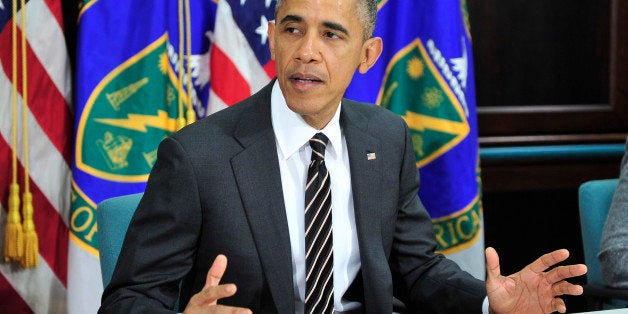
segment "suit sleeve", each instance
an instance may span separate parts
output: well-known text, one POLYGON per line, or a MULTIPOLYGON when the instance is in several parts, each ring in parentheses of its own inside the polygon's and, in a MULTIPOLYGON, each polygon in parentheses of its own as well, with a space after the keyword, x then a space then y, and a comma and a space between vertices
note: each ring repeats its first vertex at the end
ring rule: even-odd
POLYGON ((419 181, 419 174, 417 170, 412 143, 407 126, 404 122, 404 130, 405 142, 399 178, 400 182, 400 191, 398 205, 398 214, 390 262, 394 278, 399 279, 395 281, 395 293, 398 298, 405 300, 411 309, 425 311, 432 313, 481 313, 483 300, 486 296, 484 282, 477 279, 460 269, 456 263, 435 252, 437 244, 431 219, 418 197, 419 181))
POLYGON ((160 144, 157 161, 151 172, 144 195, 132 219, 110 283, 103 292, 102 303, 99 313, 162 312, 171 312, 179 293, 179 282, 191 270, 200 228, 201 214, 197 187, 192 165, 181 145, 175 139, 167 138, 160 144))

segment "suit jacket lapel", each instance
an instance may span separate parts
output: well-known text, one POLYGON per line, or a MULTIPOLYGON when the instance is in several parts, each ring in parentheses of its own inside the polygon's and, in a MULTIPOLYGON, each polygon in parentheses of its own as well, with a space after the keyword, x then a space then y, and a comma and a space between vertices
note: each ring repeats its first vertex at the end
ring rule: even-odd
POLYGON ((261 261, 262 266, 274 301, 279 313, 294 313, 294 303, 292 298, 286 297, 294 295, 292 273, 292 267, 288 227, 283 198, 280 172, 277 158, 276 145, 270 117, 270 92, 272 83, 262 93, 262 99, 256 104, 249 104, 249 110, 244 113, 236 131, 236 138, 244 147, 243 151, 232 159, 231 162, 242 200, 261 261))
MULTIPOLYGON (((364 281, 364 287, 368 287, 370 282, 368 279, 376 275, 371 272, 376 267, 367 263, 378 259, 368 256, 374 252, 380 251, 371 249, 373 243, 381 243, 381 227, 378 209, 383 208, 378 202, 378 198, 373 196, 378 194, 384 187, 379 179, 383 174, 383 161, 380 157, 381 141, 367 132, 368 119, 352 108, 359 105, 344 100, 341 115, 341 125, 347 142, 351 172, 352 190, 354 202, 354 208, 362 266, 362 277, 364 281)), ((378 300, 378 289, 364 289, 365 309, 371 308, 370 303, 378 300)))
POLYGON ((382 208, 377 202, 377 198, 373 197, 382 189, 381 182, 378 178, 383 175, 382 171, 382 162, 380 155, 381 144, 379 139, 369 134, 366 128, 368 122, 366 118, 358 112, 354 110, 347 104, 343 103, 341 118, 341 123, 347 144, 348 148, 354 204, 359 241, 367 240, 370 235, 379 235, 379 221, 367 218, 378 217, 378 208, 382 208))

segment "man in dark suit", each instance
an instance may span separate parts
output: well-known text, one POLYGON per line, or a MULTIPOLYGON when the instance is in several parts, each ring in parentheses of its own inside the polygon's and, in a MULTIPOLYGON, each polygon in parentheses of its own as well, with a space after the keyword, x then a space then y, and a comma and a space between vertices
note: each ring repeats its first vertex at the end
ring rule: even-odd
POLYGON ((500 275, 497 252, 487 248, 487 283, 475 279, 443 256, 435 253, 436 244, 430 218, 418 199, 419 179, 407 126, 401 118, 382 108, 343 99, 343 95, 356 69, 364 73, 374 64, 382 50, 382 39, 372 37, 376 13, 376 0, 282 0, 277 4, 276 21, 268 24, 271 54, 276 63, 277 78, 249 99, 188 126, 162 142, 143 198, 132 220, 110 284, 104 291, 102 313, 163 312, 172 309, 177 299, 186 313, 300 313, 304 312, 389 313, 393 311, 393 295, 406 303, 411 311, 451 313, 494 312, 547 313, 566 310, 560 294, 581 294, 582 288, 563 280, 586 273, 585 265, 560 266, 544 272, 550 267, 566 259, 569 252, 560 250, 545 255, 509 278, 500 275), (332 291, 319 294, 329 310, 310 310, 310 289, 320 283, 310 283, 311 266, 310 249, 325 246, 327 242, 320 242, 310 247, 305 237, 311 229, 304 215, 310 203, 306 190, 318 179, 310 179, 308 167, 323 164, 321 187, 316 189, 327 194, 319 209, 329 216, 328 238, 333 244, 333 253, 325 253, 333 268, 328 276, 332 291), (321 153, 311 139, 325 144, 321 153), (324 155, 324 161, 315 161, 315 154, 324 155))

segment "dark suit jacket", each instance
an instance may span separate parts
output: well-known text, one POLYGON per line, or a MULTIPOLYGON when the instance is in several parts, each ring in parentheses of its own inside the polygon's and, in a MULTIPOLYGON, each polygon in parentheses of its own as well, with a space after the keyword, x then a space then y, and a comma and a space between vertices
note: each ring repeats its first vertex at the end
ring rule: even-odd
MULTIPOLYGON (((270 114, 271 84, 241 103, 207 117, 181 130, 160 143, 157 161, 152 171, 142 200, 132 220, 110 284, 104 291, 102 313, 159 312, 173 307, 180 291, 182 309, 191 296, 202 289, 208 269, 216 256, 221 253, 228 257, 228 266, 221 282, 237 284, 237 294, 219 302, 250 308, 255 313, 294 313, 294 299, 290 245, 275 141, 270 114)), ((392 313, 393 293, 417 312, 467 313, 480 312, 485 293, 484 284, 463 271, 454 263, 435 253, 436 243, 430 218, 418 198, 419 179, 412 145, 407 126, 401 118, 385 109, 344 99, 342 103, 340 122, 348 147, 360 255, 363 304, 367 313, 392 313), (369 152, 376 153, 376 160, 366 160, 369 152)))

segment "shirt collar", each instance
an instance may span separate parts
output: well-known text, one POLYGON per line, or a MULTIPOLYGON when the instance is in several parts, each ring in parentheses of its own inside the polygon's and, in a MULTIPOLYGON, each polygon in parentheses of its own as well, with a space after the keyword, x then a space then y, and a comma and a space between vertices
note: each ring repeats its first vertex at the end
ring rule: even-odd
POLYGON ((309 141, 309 139, 319 132, 324 133, 329 139, 328 152, 338 156, 342 156, 342 138, 339 120, 341 105, 340 103, 336 112, 329 123, 321 130, 316 129, 307 124, 301 116, 289 109, 279 85, 277 81, 273 85, 271 100, 271 116, 273 128, 278 146, 286 160, 295 153, 309 141))

